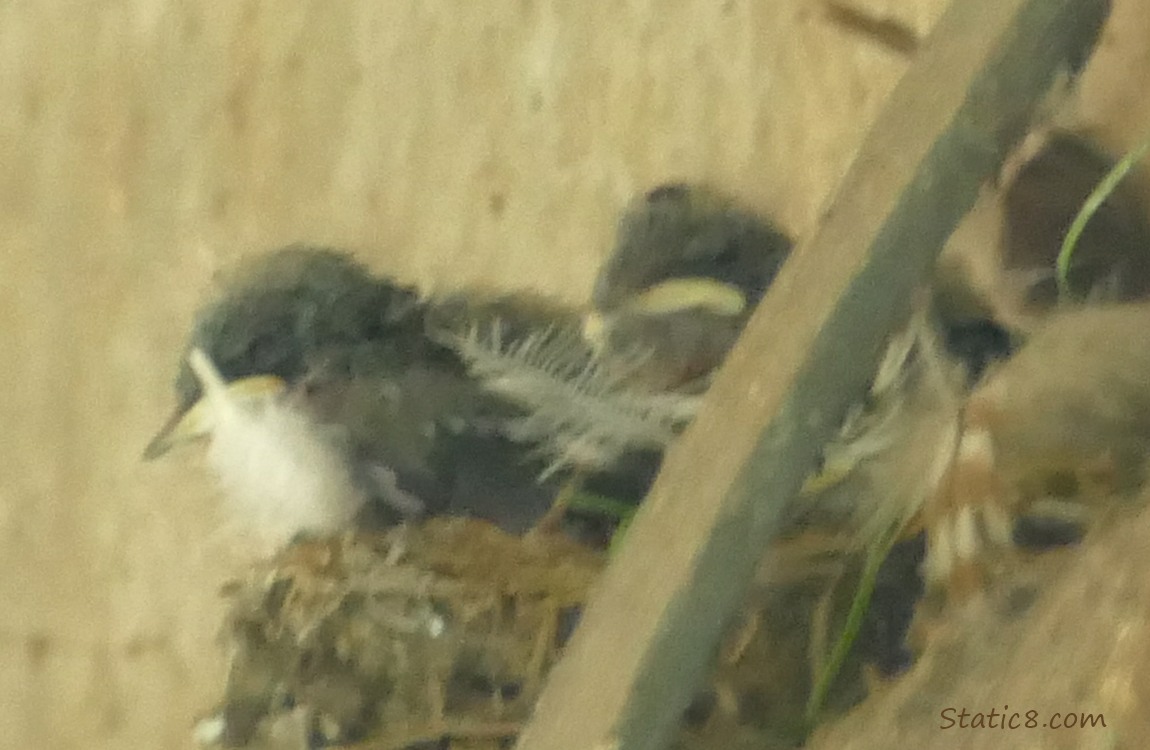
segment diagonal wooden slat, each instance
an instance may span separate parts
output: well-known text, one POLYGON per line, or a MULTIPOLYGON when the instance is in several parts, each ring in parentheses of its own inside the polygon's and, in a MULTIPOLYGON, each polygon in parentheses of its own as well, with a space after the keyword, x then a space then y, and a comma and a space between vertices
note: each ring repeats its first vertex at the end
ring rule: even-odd
POLYGON ((552 676, 517 746, 521 750, 655 750, 665 746, 705 673, 723 629, 740 604, 762 552, 776 534, 783 506, 791 501, 851 402, 863 394, 886 337, 907 313, 911 296, 985 179, 996 171, 1009 148, 1019 139, 1058 71, 1083 65, 1110 7, 1106 0, 958 0, 943 17, 875 123, 816 232, 796 250, 766 296, 712 388, 705 409, 670 454, 621 551, 586 610, 582 624, 552 676))

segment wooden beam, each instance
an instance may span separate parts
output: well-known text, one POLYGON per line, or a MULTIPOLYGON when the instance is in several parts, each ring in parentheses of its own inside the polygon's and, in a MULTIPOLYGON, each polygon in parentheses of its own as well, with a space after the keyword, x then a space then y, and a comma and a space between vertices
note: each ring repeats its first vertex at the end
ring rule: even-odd
POLYGON ((778 530, 782 507, 791 501, 850 404, 863 394, 886 338, 908 311, 910 298, 985 179, 996 171, 1009 148, 1020 138, 1058 71, 1084 64, 1109 9, 1106 0, 958 0, 947 12, 879 116, 814 236, 799 246, 773 285, 715 382, 702 413, 670 454, 619 555, 603 579, 563 660, 557 665, 517 746, 521 750, 656 750, 666 745, 705 674, 725 626, 741 604, 757 561, 778 530))

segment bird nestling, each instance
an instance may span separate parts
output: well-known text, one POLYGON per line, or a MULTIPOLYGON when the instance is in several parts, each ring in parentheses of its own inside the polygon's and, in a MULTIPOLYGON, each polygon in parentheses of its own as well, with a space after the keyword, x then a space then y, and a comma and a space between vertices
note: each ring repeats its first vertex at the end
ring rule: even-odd
POLYGON ((410 289, 373 276, 343 253, 294 245, 250 260, 237 269, 218 297, 198 312, 176 382, 177 407, 174 415, 146 449, 145 458, 155 458, 185 439, 211 434, 210 460, 230 498, 255 526, 281 540, 297 532, 321 532, 345 527, 353 514, 360 523, 385 523, 426 514, 453 513, 480 516, 517 532, 527 528, 548 509, 556 488, 537 481, 544 465, 503 433, 504 420, 519 413, 515 405, 494 396, 469 374, 456 354, 427 334, 429 306, 410 289))
POLYGON ((1130 488, 1137 482, 1146 453, 1145 381, 1144 306, 1150 280, 1145 250, 1150 238, 1150 227, 1136 174, 1124 181, 1099 204, 1079 236, 1062 284, 1055 284, 1062 242, 1088 197, 1117 161, 1084 135, 1056 128, 1039 128, 1026 139, 951 238, 936 271, 935 302, 952 320, 994 320, 1012 330, 1010 337, 1023 348, 1009 360, 993 365, 966 398, 959 417, 962 437, 933 500, 926 504, 922 523, 933 530, 934 550, 928 557, 925 572, 931 580, 943 580, 981 554, 988 539, 1001 543, 1027 539, 1033 524, 1062 530, 1063 539, 1083 516, 1060 498, 1130 488))
POLYGON ((1048 315, 1011 358, 994 361, 972 389, 967 382, 968 365, 946 348, 930 315, 919 309, 907 329, 893 338, 866 402, 847 419, 839 436, 824 449, 824 469, 809 480, 793 512, 792 528, 844 528, 858 546, 865 547, 893 530, 908 534, 925 529, 927 544, 922 573, 928 585, 967 588, 988 556, 1012 548, 1020 521, 1038 521, 1051 512, 1078 519, 1069 504, 1134 490, 1143 478, 1150 442, 1150 302, 1068 306, 1048 315))
POLYGON ((1079 498, 1128 490, 1142 480, 1150 442, 1150 303, 1138 302, 1063 309, 1049 316, 1010 360, 993 369, 966 401, 961 414, 962 432, 953 459, 924 513, 932 545, 925 573, 936 582, 977 557, 986 539, 1001 543, 1010 542, 1009 521, 1033 503, 1055 494, 1079 498))
POLYGON ((1114 485, 1123 490, 1134 484, 1146 450, 1139 437, 1146 425, 1139 413, 1147 390, 1137 384, 1143 373, 1138 305, 1150 283, 1144 250, 1150 240, 1150 225, 1135 182, 1121 183, 1086 225, 1069 264, 1066 280, 1078 306, 1059 298, 1056 266, 1062 241, 1085 199, 1116 161, 1086 138, 1064 130, 1032 132, 952 235, 935 269, 927 304, 937 324, 895 335, 887 362, 902 362, 896 389, 876 387, 825 452, 825 470, 810 481, 795 513, 816 513, 841 521, 846 508, 880 521, 853 527, 864 545, 892 518, 908 532, 927 531, 926 579, 936 584, 982 572, 973 564, 1015 544, 1044 547, 1080 538, 1084 513, 1061 498, 1114 485), (941 378, 921 379, 922 358, 898 356, 908 340, 934 341, 933 371, 947 373, 962 361, 964 371, 941 378))
POLYGON ((647 358, 640 371, 649 386, 661 390, 705 387, 710 374, 721 364, 791 250, 791 240, 772 223, 705 186, 673 182, 655 188, 631 201, 619 219, 614 249, 600 271, 592 295, 593 308, 583 324, 588 339, 605 355, 633 357, 638 350, 647 358))
POLYGON ((790 529, 835 529, 846 534, 852 547, 864 548, 887 535, 911 528, 949 465, 960 434, 959 417, 967 387, 969 363, 947 350, 943 328, 927 294, 920 295, 908 324, 891 337, 866 397, 849 412, 838 434, 823 449, 820 469, 806 481, 791 513, 790 529))
POLYGON ((354 523, 375 525, 442 513, 485 518, 513 533, 525 531, 545 517, 571 468, 584 472, 587 490, 626 503, 638 503, 652 480, 665 446, 690 416, 696 396, 656 392, 639 382, 619 382, 632 368, 624 358, 599 359, 579 334, 579 315, 526 296, 459 295, 440 300, 422 300, 410 289, 373 275, 342 253, 294 245, 247 261, 234 272, 219 297, 199 310, 176 381, 177 411, 144 452, 154 459, 176 444, 198 437, 210 436, 209 462, 241 515, 280 542, 298 532, 326 533, 354 523))
MULTIPOLYGON (((445 513, 474 515, 519 532, 544 516, 570 470, 590 473, 612 495, 636 502, 644 495, 666 448, 690 420, 709 379, 785 257, 790 243, 771 225, 698 187, 668 184, 633 201, 620 222, 616 248, 597 281, 592 312, 584 319, 541 302, 467 294, 444 300, 420 300, 413 290, 374 276, 339 252, 293 246, 246 263, 197 318, 177 382, 177 413, 146 450, 150 458, 177 442, 211 432, 210 459, 229 493, 262 527, 323 533, 366 517, 386 521, 445 513)), ((1054 314, 1015 358, 996 367, 968 397, 969 383, 989 355, 954 343, 955 326, 941 325, 931 302, 925 302, 905 332, 895 336, 870 394, 825 451, 824 471, 810 481, 792 513, 792 528, 845 523, 862 545, 894 528, 928 528, 927 578, 938 581, 981 550, 981 537, 1005 544, 1039 467, 1076 471, 1111 466, 1124 473, 1144 453, 1147 418, 1139 379, 1150 365, 1150 354, 1135 346, 1149 316, 1138 304, 1071 310, 1054 314)))
POLYGON ((630 202, 618 223, 615 243, 596 280, 591 308, 582 319, 582 340, 570 324, 545 328, 508 325, 505 316, 456 331, 449 341, 468 363, 472 373, 494 391, 520 405, 526 413, 511 425, 515 440, 537 444, 550 461, 548 471, 567 469, 602 471, 640 455, 651 467, 693 416, 712 373, 719 367, 790 250, 790 240, 773 224, 705 186, 673 183, 656 187, 630 202))
POLYGON ((973 385, 968 378, 973 359, 957 356, 948 339, 952 325, 938 320, 929 304, 920 304, 908 327, 893 338, 868 396, 847 419, 839 435, 825 447, 823 469, 809 480, 789 513, 785 534, 794 538, 807 530, 840 532, 837 550, 881 555, 894 540, 926 545, 918 567, 923 584, 942 601, 961 601, 974 591, 990 592, 1018 546, 1039 550, 1079 540, 1097 516, 1145 483, 1150 442, 1150 302, 1066 306, 1047 316, 1023 341, 1011 358, 995 359, 973 385))
POLYGON ((615 250, 600 276, 590 325, 581 325, 578 315, 521 295, 498 298, 472 293, 424 301, 411 289, 374 277, 344 254, 296 245, 255 259, 238 268, 217 299, 199 311, 176 383, 177 411, 144 453, 154 459, 176 442, 212 432, 211 462, 225 485, 246 507, 262 497, 269 509, 256 513, 264 526, 276 514, 286 528, 285 508, 302 508, 296 489, 305 485, 338 488, 327 520, 312 506, 296 520, 300 531, 340 527, 353 506, 390 520, 443 513, 474 515, 522 532, 547 511, 564 475, 579 470, 589 491, 634 503, 646 493, 665 449, 691 417, 708 374, 720 363, 788 251, 790 242, 773 227, 703 188, 668 184, 641 197, 624 213, 615 250), (296 476, 295 489, 271 480, 262 490, 248 455, 278 466, 276 477, 296 476), (220 427, 237 425, 215 413, 222 408, 255 421, 226 435, 220 427), (271 425, 297 437, 311 424, 306 441, 272 434, 271 425), (597 326, 600 335, 587 342, 580 332, 597 326), (207 385, 226 381, 226 399, 207 385), (240 439, 267 441, 258 449, 240 439))

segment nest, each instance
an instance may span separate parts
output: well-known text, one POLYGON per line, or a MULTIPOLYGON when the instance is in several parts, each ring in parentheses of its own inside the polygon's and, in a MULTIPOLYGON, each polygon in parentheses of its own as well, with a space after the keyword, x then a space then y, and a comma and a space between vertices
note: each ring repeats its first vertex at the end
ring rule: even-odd
MULTIPOLYGON (((485 522, 460 518, 439 518, 378 534, 357 534, 296 544, 226 587, 231 607, 224 635, 231 652, 230 674, 219 712, 198 727, 202 745, 290 750, 338 745, 364 750, 485 750, 510 746, 529 714, 607 558, 559 533, 512 536, 485 522)), ((792 747, 804 732, 803 711, 815 665, 811 656, 825 650, 818 622, 829 613, 840 614, 852 582, 838 556, 814 555, 800 549, 808 540, 772 555, 722 649, 710 683, 687 712, 677 748, 792 747), (830 564, 811 565, 816 556, 830 564)), ((839 702, 851 703, 862 697, 858 669, 842 681, 839 702)))
POLYGON ((232 606, 226 633, 233 652, 225 700, 216 722, 219 745, 288 748, 360 742, 362 748, 399 749, 448 738, 459 748, 488 748, 515 734, 528 713, 590 587, 605 562, 602 555, 557 535, 510 536, 483 522, 461 519, 435 519, 417 527, 402 527, 380 535, 357 535, 293 545, 275 560, 230 587, 232 606))

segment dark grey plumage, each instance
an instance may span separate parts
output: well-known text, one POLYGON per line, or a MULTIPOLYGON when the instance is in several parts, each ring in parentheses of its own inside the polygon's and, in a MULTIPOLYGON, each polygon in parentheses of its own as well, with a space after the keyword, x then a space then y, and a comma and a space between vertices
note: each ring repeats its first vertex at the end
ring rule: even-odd
MULTIPOLYGON (((512 319, 523 330, 541 330, 556 324, 561 312, 541 305, 516 305, 511 297, 492 307, 480 298, 470 305, 465 296, 438 303, 420 300, 412 290, 374 275, 342 253, 294 245, 247 261, 232 275, 219 296, 198 312, 186 351, 201 351, 223 380, 231 384, 253 376, 274 376, 284 383, 283 392, 263 393, 230 411, 247 417, 239 439, 233 430, 227 442, 232 455, 209 454, 227 486, 241 488, 246 496, 261 495, 261 471, 268 471, 267 488, 280 488, 281 497, 296 496, 299 486, 357 487, 367 517, 387 522, 403 516, 453 514, 481 517, 517 533, 530 527, 549 510, 562 478, 541 479, 550 462, 536 441, 519 436, 513 426, 528 416, 525 405, 506 397, 469 370, 451 344, 451 332, 467 328, 467 322, 512 319), (326 473, 326 481, 318 481, 301 462, 326 473), (309 436, 296 434, 301 422, 312 425, 309 436), (251 440, 282 445, 252 449, 251 440), (266 466, 250 466, 249 454, 266 466)), ((148 447, 147 458, 165 453, 176 429, 185 435, 210 433, 224 421, 197 403, 205 391, 185 358, 176 380, 177 413, 148 447), (204 424, 186 427, 189 414, 204 424)), ((607 478, 609 486, 622 488, 637 502, 654 472, 650 460, 629 465, 619 484, 607 478)))
MULTIPOLYGON (((644 495, 665 449, 693 414, 697 392, 678 387, 718 366, 785 256, 790 243, 766 223, 701 188, 676 185, 650 191, 624 214, 615 252, 604 268, 595 292, 596 311, 608 317, 606 346, 591 347, 579 334, 580 316, 535 297, 462 294, 439 300, 421 300, 413 289, 376 276, 341 252, 295 245, 244 262, 197 316, 185 352, 200 351, 227 384, 258 376, 279 378, 284 392, 270 395, 257 388, 258 399, 230 410, 249 419, 240 439, 230 432, 228 455, 216 451, 214 465, 248 496, 261 494, 261 475, 247 455, 276 468, 281 495, 299 500, 298 486, 355 487, 367 511, 381 511, 384 521, 411 514, 466 514, 488 519, 514 532, 528 528, 546 513, 569 471, 581 471, 590 490, 635 503, 644 495), (676 296, 680 280, 689 283, 687 304, 676 296), (301 423, 314 425, 310 436, 297 434, 301 423), (307 472, 327 471, 325 483, 307 472), (252 440, 268 444, 252 451, 252 440)), ((195 412, 204 390, 184 357, 176 381, 177 413, 145 451, 149 459, 165 452, 178 426, 186 434, 210 433, 223 419, 195 412), (204 422, 188 430, 188 414, 204 422)))
POLYGON ((705 186, 676 183, 656 187, 630 203, 619 220, 614 249, 598 275, 593 295, 599 346, 609 352, 647 351, 650 360, 646 370, 651 384, 674 388, 707 375, 721 363, 790 252, 791 240, 770 222, 705 186))
POLYGON ((198 312, 179 369, 175 385, 180 408, 186 408, 200 397, 200 387, 187 362, 187 354, 194 346, 203 349, 228 381, 265 373, 293 382, 348 347, 388 344, 399 356, 419 357, 422 322, 416 290, 374 277, 367 269, 347 255, 333 250, 294 245, 243 262, 232 273, 215 299, 198 312))

